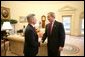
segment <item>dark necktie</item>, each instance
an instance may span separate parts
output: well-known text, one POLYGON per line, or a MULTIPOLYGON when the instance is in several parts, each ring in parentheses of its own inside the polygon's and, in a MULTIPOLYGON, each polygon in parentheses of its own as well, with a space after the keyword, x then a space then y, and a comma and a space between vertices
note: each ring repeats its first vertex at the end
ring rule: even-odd
POLYGON ((49 32, 51 35, 52 29, 52 23, 50 23, 49 26, 49 32))
POLYGON ((33 27, 35 32, 36 32, 36 28, 34 27, 33 27))

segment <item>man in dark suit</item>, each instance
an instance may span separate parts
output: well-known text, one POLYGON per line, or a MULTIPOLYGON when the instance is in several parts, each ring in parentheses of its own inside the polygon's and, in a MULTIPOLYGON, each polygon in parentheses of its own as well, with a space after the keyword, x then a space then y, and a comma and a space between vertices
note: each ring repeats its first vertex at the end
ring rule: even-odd
POLYGON ((34 27, 34 26, 36 22, 36 18, 34 16, 36 15, 32 14, 30 14, 27 16, 27 20, 29 24, 27 26, 25 32, 25 37, 24 50, 24 55, 27 56, 36 56, 38 52, 38 45, 39 47, 38 43, 39 45, 38 40, 38 36, 34 27))
POLYGON ((65 38, 65 33, 64 29, 63 24, 53 19, 55 19, 55 14, 53 12, 49 12, 47 17, 50 23, 46 25, 45 34, 44 32, 42 39, 42 41, 43 43, 48 36, 48 41, 47 45, 48 51, 48 56, 60 56, 60 51, 62 51, 64 46, 65 38))

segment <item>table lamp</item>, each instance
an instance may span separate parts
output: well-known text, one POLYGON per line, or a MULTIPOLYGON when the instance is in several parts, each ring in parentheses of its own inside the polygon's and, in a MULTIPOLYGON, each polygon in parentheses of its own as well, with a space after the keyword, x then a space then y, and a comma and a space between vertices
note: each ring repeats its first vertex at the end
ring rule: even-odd
POLYGON ((6 31, 7 34, 8 32, 8 31, 12 29, 12 24, 11 26, 10 22, 4 22, 1 28, 1 31, 6 31))

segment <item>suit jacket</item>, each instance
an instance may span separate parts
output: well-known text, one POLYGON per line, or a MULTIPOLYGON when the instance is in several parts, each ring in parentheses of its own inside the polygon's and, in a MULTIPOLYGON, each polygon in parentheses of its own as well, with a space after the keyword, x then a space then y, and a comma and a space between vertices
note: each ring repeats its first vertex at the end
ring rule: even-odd
POLYGON ((25 31, 25 37, 24 50, 24 54, 28 56, 35 56, 38 52, 38 36, 35 30, 32 25, 28 24, 25 31))
POLYGON ((54 22, 51 34, 49 32, 49 24, 46 25, 45 33, 44 34, 42 39, 43 41, 44 42, 47 37, 48 39, 48 48, 49 48, 56 51, 57 48, 59 48, 59 46, 64 47, 65 37, 65 33, 64 28, 62 23, 55 21, 54 22))

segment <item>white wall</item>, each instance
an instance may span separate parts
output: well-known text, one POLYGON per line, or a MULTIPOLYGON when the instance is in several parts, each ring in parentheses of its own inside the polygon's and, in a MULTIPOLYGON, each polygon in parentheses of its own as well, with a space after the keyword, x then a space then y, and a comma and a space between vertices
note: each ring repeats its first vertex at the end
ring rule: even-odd
MULTIPOLYGON (((47 13, 51 11, 54 12, 55 12, 56 16, 56 20, 60 21, 61 23, 62 21, 62 20, 59 16, 59 9, 60 9, 65 6, 67 6, 67 5, 72 7, 76 9, 77 9, 75 14, 78 14, 74 16, 78 18, 79 18, 81 12, 84 12, 84 1, 1 1, 1 6, 7 7, 10 8, 10 13, 11 11, 10 15, 11 13, 11 18, 14 19, 18 20, 19 22, 19 17, 22 16, 26 16, 31 13, 37 14, 36 15, 37 20, 41 20, 41 16, 43 15, 47 15, 47 13)), ((18 23, 16 26, 16 29, 18 29, 22 28, 23 24, 21 23, 22 24, 18 23)), ((77 20, 74 21, 76 21, 78 20, 75 18, 73 18, 77 20)), ((26 22, 25 25, 27 24, 26 22)), ((76 29, 75 27, 74 29, 76 29)))

